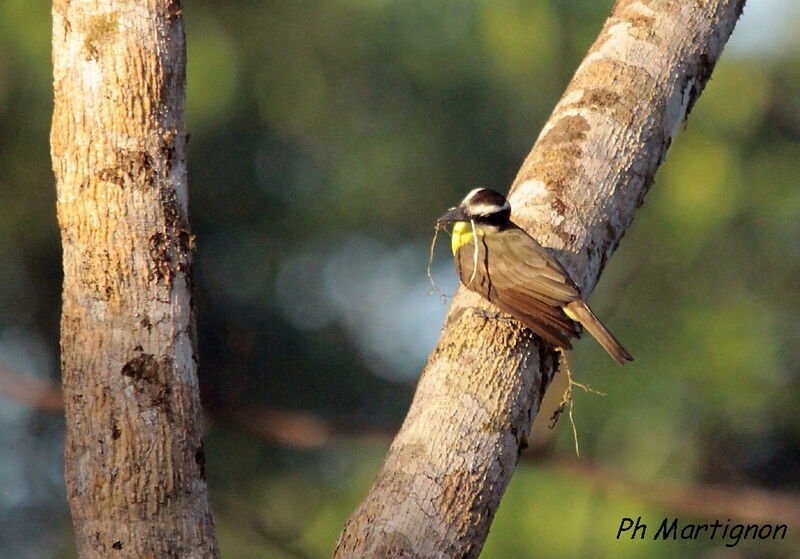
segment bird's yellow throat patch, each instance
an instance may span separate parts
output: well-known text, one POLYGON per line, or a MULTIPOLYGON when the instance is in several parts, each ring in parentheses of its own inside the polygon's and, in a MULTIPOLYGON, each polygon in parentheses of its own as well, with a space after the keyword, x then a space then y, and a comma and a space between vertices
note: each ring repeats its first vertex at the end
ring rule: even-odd
POLYGON ((459 221, 454 223, 451 242, 451 248, 454 255, 460 247, 472 241, 473 236, 473 232, 471 223, 464 221, 459 221))

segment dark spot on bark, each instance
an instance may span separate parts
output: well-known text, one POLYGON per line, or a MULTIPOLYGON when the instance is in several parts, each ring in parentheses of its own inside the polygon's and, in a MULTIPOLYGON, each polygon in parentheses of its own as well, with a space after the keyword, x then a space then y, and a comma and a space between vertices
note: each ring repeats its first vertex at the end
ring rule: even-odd
POLYGON ((172 389, 168 385, 164 384, 159 391, 153 395, 151 401, 152 405, 162 409, 169 414, 171 413, 171 403, 172 389))
POLYGON ((148 316, 146 314, 145 316, 140 322, 140 326, 145 329, 149 332, 151 331, 153 326, 148 316))
POLYGON ((206 480, 206 471, 205 469, 206 459, 203 442, 196 450, 194 458, 199 470, 199 473, 202 480, 206 480))
POLYGON ((143 351, 143 347, 141 345, 137 345, 134 349, 134 351, 138 352, 142 352, 143 351))
POLYGON ((112 166, 101 169, 97 174, 99 180, 115 184, 122 188, 131 187, 141 189, 147 189, 155 186, 156 173, 152 156, 145 151, 129 150, 123 148, 116 151, 116 160, 112 166))
POLYGON ((177 230, 169 227, 167 232, 159 232, 152 235, 149 240, 149 252, 153 265, 150 278, 157 281, 166 280, 169 284, 178 272, 182 271, 189 275, 191 271, 190 261, 195 238, 184 229, 177 230))
POLYGON ((121 431, 118 426, 115 420, 114 422, 113 420, 111 430, 111 434, 112 440, 117 440, 119 439, 121 435, 121 431))
MULTIPOLYGON (((661 149, 661 153, 659 157, 659 165, 665 161, 667 153, 672 141, 672 136, 666 137, 662 145, 661 149)), ((684 120, 685 123, 685 117, 684 120)))
POLYGON ((540 156, 533 165, 528 174, 542 180, 553 194, 557 198, 575 182, 580 175, 579 160, 582 154, 580 143, 585 139, 590 127, 584 117, 578 115, 562 117, 537 143, 537 150, 540 156))
POLYGON ((716 61, 712 59, 705 53, 701 53, 699 57, 694 75, 687 75, 685 83, 689 84, 691 78, 694 78, 690 85, 689 98, 685 115, 684 120, 688 117, 695 103, 710 77, 715 66, 716 61))
POLYGON ((192 250, 193 236, 189 234, 189 232, 185 230, 181 230, 178 234, 178 243, 181 250, 185 252, 188 252, 192 250))
POLYGON ((559 225, 558 227, 555 227, 553 231, 559 239, 561 239, 565 246, 571 246, 574 242, 576 238, 575 234, 568 233, 564 230, 562 226, 559 225))
POLYGON ((644 14, 636 10, 626 10, 620 16, 629 23, 628 34, 638 40, 647 41, 653 41, 656 37, 654 29, 655 17, 644 14))
POLYGON ((551 202, 551 206, 556 213, 561 216, 565 215, 567 207, 565 203, 558 197, 554 196, 551 202))
MULTIPOLYGON (((640 40, 650 40, 655 38, 654 26, 655 26, 655 17, 642 13, 641 9, 637 5, 641 2, 629 2, 617 1, 613 7, 611 18, 617 21, 629 23, 627 33, 631 36, 640 40)), ((656 7, 653 7, 654 11, 667 11, 668 7, 660 5, 656 7)), ((609 33, 606 32, 601 35, 606 41, 609 37, 609 33)), ((652 0, 641 0, 647 6, 652 0)))
POLYGON ((160 200, 165 222, 168 228, 178 228, 181 224, 181 212, 174 189, 168 188, 164 188, 161 193, 160 200))
POLYGON ((138 357, 132 359, 125 364, 121 370, 122 374, 135 380, 143 380, 153 382, 157 380, 158 376, 158 370, 159 366, 157 361, 152 354, 143 354, 138 357))
MULTIPOLYGON (((599 261, 600 270, 603 270, 609 254, 600 246, 596 246, 595 241, 591 241, 585 249, 586 254, 589 261, 595 260, 599 261)), ((607 230, 616 231, 608 222, 606 225, 607 230)), ((609 237, 609 242, 607 244, 614 242, 613 237, 609 237)))
POLYGON ((159 280, 166 278, 171 279, 173 271, 171 264, 172 260, 170 253, 169 240, 165 233, 158 232, 152 235, 149 240, 149 253, 154 266, 151 276, 159 280))
POLYGON ((173 0, 169 2, 167 10, 169 20, 172 22, 181 18, 183 14, 183 11, 181 6, 181 2, 175 1, 173 0))
POLYGON ((154 407, 160 409, 169 415, 171 414, 172 394, 172 388, 168 385, 172 377, 173 359, 168 356, 162 356, 160 360, 149 354, 142 354, 126 362, 121 371, 122 375, 130 378, 137 390, 136 392, 137 400, 142 407, 150 408, 154 407))
POLYGON ((529 440, 527 435, 523 433, 519 438, 518 449, 518 460, 521 455, 523 451, 529 447, 529 440))
POLYGON ((715 65, 715 61, 710 58, 707 53, 701 53, 699 58, 701 71, 701 76, 706 79, 708 79, 713 71, 715 65))
POLYGON ((656 19, 652 16, 640 13, 636 13, 636 14, 629 18, 628 19, 629 23, 634 26, 639 27, 652 27, 656 19))
POLYGON ((503 423, 501 418, 493 418, 488 420, 481 424, 481 430, 487 433, 498 433, 502 431, 503 427, 503 423))
POLYGON ((163 135, 162 154, 163 152, 166 167, 164 174, 166 176, 170 173, 173 167, 176 152, 176 148, 174 140, 175 136, 174 132, 168 132, 163 135))
POLYGON ((546 134, 539 142, 543 146, 549 146, 555 144, 560 144, 578 142, 586 139, 586 134, 591 128, 584 117, 579 115, 571 115, 560 118, 557 122, 546 134))
MULTIPOLYGON (((646 195, 655 183, 655 175, 651 173, 645 176, 643 182, 643 186, 640 190, 637 198, 636 203, 637 208, 642 206, 646 195)), ((620 239, 622 236, 620 234, 620 239)), ((623 233, 624 236, 624 230, 623 233)))
POLYGON ((87 27, 84 36, 83 48, 87 59, 92 60, 98 59, 101 46, 117 31, 117 16, 114 12, 89 18, 87 27))
POLYGON ((93 298, 104 301, 110 301, 119 294, 125 281, 120 262, 112 257, 107 249, 97 248, 88 248, 82 252, 80 275, 81 281, 93 298))
POLYGON ((118 540, 114 542, 111 547, 115 550, 121 550, 123 549, 123 545, 121 541, 118 540))
POLYGON ((612 106, 619 102, 620 98, 619 94, 607 89, 599 88, 595 89, 585 90, 580 101, 576 104, 579 106, 606 107, 612 106))
POLYGON ((547 186, 549 191, 553 193, 554 197, 559 197, 563 195, 565 191, 568 191, 573 183, 577 180, 579 173, 579 169, 575 160, 561 159, 562 164, 539 167, 539 173, 543 181, 547 186))
POLYGON ((407 537, 398 532, 384 532, 381 539, 381 543, 375 552, 373 556, 389 559, 421 559, 421 557, 412 551, 413 545, 407 537))
MULTIPOLYGON (((546 350, 546 354, 541 362, 546 364, 543 371, 540 388, 540 400, 543 398, 546 391, 555 376, 559 370, 560 366, 560 359, 561 353, 547 343, 543 350, 546 350)), ((579 329, 577 337, 580 337, 580 331, 579 329)))
POLYGON ((101 537, 100 532, 95 532, 92 539, 91 544, 95 549, 97 549, 105 551, 105 546, 106 545, 101 542, 101 537))

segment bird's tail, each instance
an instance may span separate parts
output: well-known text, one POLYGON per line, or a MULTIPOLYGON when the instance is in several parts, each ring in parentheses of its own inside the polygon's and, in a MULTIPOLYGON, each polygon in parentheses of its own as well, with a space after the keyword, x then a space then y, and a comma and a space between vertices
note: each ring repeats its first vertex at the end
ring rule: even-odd
POLYGON ((633 361, 632 357, 594 314, 585 302, 578 300, 570 303, 564 307, 565 313, 572 319, 580 322, 597 341, 617 363, 622 364, 626 361, 633 361))

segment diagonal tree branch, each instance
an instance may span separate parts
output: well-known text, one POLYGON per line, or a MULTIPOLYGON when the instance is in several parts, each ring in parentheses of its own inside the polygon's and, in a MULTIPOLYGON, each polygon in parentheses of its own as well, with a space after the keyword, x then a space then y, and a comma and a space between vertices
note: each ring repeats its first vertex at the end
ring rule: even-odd
MULTIPOLYGON (((744 0, 707 0, 693 3, 673 0, 618 0, 598 37, 567 88, 514 181, 510 196, 515 221, 555 253, 587 296, 593 288, 609 255, 613 252, 645 196, 675 134, 701 92, 743 8, 744 0)), ((480 318, 472 310, 488 306, 481 298, 461 288, 455 296, 439 340, 422 373, 411 408, 370 491, 346 524, 336 547, 335 557, 477 557, 497 508, 554 371, 554 353, 518 325, 480 318)))

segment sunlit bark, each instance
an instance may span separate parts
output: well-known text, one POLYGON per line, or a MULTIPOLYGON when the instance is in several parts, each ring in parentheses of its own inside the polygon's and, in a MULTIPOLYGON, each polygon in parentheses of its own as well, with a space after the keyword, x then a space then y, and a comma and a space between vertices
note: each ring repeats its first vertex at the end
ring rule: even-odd
POLYGON ((185 43, 180 0, 125 1, 58 0, 53 3, 54 110, 51 137, 52 158, 57 184, 57 207, 63 247, 64 278, 61 335, 63 391, 67 422, 66 445, 66 481, 79 555, 83 558, 217 557, 205 479, 191 292, 192 237, 188 221, 184 115, 185 43))

